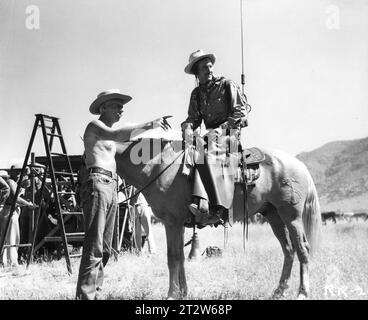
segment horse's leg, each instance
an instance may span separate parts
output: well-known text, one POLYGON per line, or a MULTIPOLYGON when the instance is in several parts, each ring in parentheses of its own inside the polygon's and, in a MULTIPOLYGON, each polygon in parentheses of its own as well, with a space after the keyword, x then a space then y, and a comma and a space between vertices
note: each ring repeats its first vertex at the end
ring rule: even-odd
POLYGON ((142 205, 138 205, 140 206, 135 206, 135 221, 134 226, 135 228, 134 233, 135 231, 136 248, 139 253, 142 251, 142 234, 141 215, 142 205))
POLYGON ((177 299, 187 296, 187 288, 184 265, 184 227, 181 225, 177 226, 169 225, 165 224, 167 243, 167 253, 169 272, 169 284, 168 299, 177 299))
POLYGON ((141 223, 144 230, 146 234, 148 245, 148 249, 150 254, 151 253, 152 254, 156 252, 156 248, 153 236, 152 229, 151 219, 152 213, 151 209, 149 206, 145 206, 143 212, 142 211, 141 223))
POLYGON ((265 213, 264 211, 266 220, 268 221, 275 235, 279 241, 281 245, 284 256, 284 261, 281 275, 278 287, 274 292, 272 298, 277 299, 285 295, 288 288, 289 290, 289 285, 292 267, 294 259, 295 252, 292 245, 287 227, 281 219, 275 207, 269 204, 265 213))
POLYGON ((304 230, 302 219, 303 206, 299 204, 300 205, 288 206, 284 206, 278 209, 282 219, 286 225, 288 229, 293 246, 297 253, 298 258, 300 265, 300 284, 298 296, 298 299, 303 299, 308 297, 310 292, 309 277, 309 246, 304 230))

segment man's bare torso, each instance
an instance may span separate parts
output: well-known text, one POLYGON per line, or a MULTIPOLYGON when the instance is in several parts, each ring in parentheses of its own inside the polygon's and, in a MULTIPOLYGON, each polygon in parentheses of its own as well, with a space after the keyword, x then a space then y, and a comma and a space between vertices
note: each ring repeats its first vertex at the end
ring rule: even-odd
MULTIPOLYGON (((87 168, 96 167, 100 167, 106 170, 116 173, 116 163, 115 159, 116 149, 116 145, 115 141, 102 139, 99 134, 99 131, 92 121, 87 127, 84 134, 84 141, 86 160, 86 164, 87 168)), ((96 120, 101 122, 100 120, 96 120)))

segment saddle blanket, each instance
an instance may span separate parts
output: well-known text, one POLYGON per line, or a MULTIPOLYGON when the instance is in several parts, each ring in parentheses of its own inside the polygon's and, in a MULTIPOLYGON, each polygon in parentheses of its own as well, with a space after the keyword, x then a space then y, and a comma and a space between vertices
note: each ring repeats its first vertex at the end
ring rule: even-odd
MULTIPOLYGON (((247 167, 245 174, 247 185, 254 185, 256 180, 259 178, 260 174, 259 165, 255 165, 255 166, 251 168, 247 167)), ((235 175, 234 182, 236 184, 240 184, 244 183, 244 180, 242 172, 242 168, 238 167, 235 175)))

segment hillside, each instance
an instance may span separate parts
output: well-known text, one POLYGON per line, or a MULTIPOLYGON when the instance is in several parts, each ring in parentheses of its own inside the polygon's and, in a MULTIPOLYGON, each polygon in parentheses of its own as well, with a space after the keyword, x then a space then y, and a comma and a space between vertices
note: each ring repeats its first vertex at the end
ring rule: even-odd
POLYGON ((315 150, 297 155, 298 159, 304 162, 310 171, 315 182, 320 198, 322 210, 336 210, 340 209, 344 211, 355 210, 368 209, 368 137, 362 139, 343 141, 330 142, 315 150))

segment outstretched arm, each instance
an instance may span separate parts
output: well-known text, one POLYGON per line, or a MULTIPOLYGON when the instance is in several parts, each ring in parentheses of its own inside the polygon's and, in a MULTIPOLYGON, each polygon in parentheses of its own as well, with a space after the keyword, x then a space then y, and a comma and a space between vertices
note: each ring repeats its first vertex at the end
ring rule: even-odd
POLYGON ((149 122, 138 124, 126 124, 120 128, 116 129, 112 129, 104 124, 101 120, 95 120, 89 123, 86 129, 86 132, 92 132, 100 138, 104 140, 122 141, 126 141, 130 140, 131 134, 133 131, 141 129, 142 130, 148 130, 160 127, 165 131, 172 127, 169 124, 166 119, 172 116, 165 116, 149 122))

